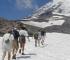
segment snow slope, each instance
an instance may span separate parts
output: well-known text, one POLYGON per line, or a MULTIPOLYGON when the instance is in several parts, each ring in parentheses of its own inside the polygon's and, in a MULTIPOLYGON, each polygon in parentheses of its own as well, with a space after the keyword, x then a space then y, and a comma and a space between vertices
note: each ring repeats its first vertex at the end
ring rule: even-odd
MULTIPOLYGON (((25 52, 27 55, 22 56, 16 59, 19 60, 70 60, 70 34, 54 33, 46 33, 45 43, 44 47, 40 46, 41 47, 35 47, 34 44, 34 39, 32 38, 29 39, 32 41, 28 42, 28 40, 25 48, 25 52), (47 44, 49 45, 46 45, 47 44)), ((1 57, 1 52, 2 54, 1 47, 1 39, 0 42, 0 59, 1 57)))
MULTIPOLYGON (((54 11, 56 12, 66 16, 70 16, 70 0, 61 0, 62 2, 61 6, 54 11), (61 12, 57 12, 60 10, 61 10, 61 12)), ((55 1, 57 0, 53 0, 53 3, 55 3, 59 1, 60 0, 55 1)))
POLYGON ((41 22, 29 21, 23 21, 25 22, 21 21, 23 24, 26 24, 38 27, 43 28, 50 26, 57 25, 61 25, 66 21, 62 20, 56 20, 51 18, 51 21, 47 22, 41 22), (52 23, 52 24, 51 25, 51 23, 52 23))

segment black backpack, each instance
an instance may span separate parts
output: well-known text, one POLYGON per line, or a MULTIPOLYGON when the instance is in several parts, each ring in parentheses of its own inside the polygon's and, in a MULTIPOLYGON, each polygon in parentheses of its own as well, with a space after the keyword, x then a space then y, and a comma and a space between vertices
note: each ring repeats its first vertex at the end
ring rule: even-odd
POLYGON ((45 31, 41 31, 41 35, 45 36, 43 35, 45 35, 45 31))
POLYGON ((13 32, 14 38, 18 38, 20 36, 18 31, 17 30, 13 30, 13 32))

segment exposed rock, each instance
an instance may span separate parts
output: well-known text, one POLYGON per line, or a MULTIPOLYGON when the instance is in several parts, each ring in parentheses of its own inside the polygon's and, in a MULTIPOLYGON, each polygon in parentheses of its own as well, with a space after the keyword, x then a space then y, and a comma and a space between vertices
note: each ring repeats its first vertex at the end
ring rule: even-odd
POLYGON ((12 21, 5 19, 1 17, 0 18, 0 33, 6 33, 7 29, 8 28, 12 28, 12 27, 17 25, 17 21, 12 21))

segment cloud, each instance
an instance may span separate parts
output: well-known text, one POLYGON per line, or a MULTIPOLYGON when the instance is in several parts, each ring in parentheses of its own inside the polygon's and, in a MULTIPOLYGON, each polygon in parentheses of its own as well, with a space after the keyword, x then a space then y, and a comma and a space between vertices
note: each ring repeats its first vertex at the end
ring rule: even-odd
POLYGON ((23 8, 32 8, 32 0, 16 0, 16 4, 18 8, 22 9, 23 8))
POLYGON ((39 8, 38 4, 35 3, 34 0, 13 0, 15 1, 11 0, 8 0, 8 2, 14 6, 16 8, 20 10, 26 9, 30 9, 34 11, 38 9, 39 8))

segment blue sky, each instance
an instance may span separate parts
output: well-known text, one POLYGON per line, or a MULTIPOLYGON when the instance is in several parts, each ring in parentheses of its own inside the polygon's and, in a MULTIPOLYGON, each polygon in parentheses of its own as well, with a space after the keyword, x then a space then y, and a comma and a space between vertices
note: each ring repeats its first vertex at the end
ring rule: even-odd
POLYGON ((48 2, 49 1, 51 0, 0 0, 0 17, 3 17, 7 19, 19 19, 23 18, 27 16, 29 16, 37 9, 48 2))

